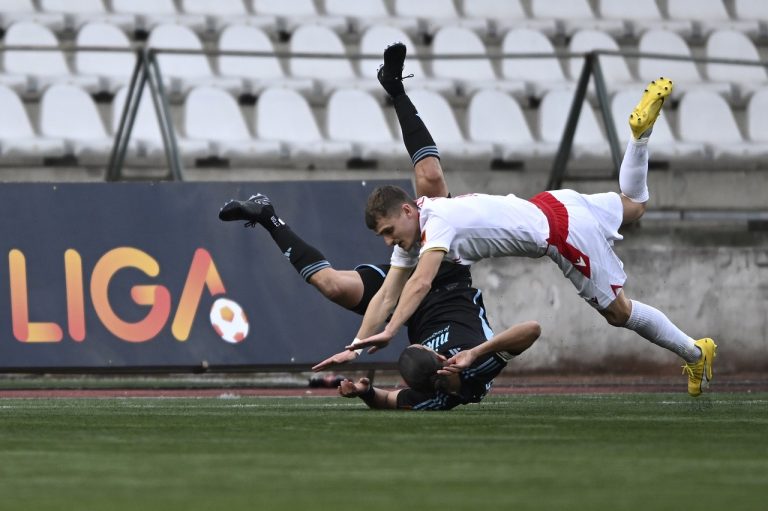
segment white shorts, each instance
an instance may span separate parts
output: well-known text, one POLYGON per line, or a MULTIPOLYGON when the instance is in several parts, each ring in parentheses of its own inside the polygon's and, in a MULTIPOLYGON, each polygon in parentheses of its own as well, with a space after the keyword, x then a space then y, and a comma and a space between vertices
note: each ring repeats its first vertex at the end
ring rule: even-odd
POLYGON ((544 193, 531 200, 542 209, 550 222, 550 236, 547 254, 560 268, 563 273, 576 287, 581 297, 598 310, 606 309, 616 298, 626 280, 622 262, 612 249, 614 241, 622 239, 618 231, 623 219, 623 207, 620 196, 614 192, 584 195, 572 190, 558 190, 544 193))

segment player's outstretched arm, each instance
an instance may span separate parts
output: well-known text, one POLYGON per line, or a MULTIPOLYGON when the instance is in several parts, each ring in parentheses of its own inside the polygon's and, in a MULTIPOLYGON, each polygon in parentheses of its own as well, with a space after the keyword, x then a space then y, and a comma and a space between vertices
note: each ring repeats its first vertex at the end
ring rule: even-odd
POLYGON ((368 378, 362 378, 355 383, 348 379, 343 380, 338 388, 341 396, 349 398, 360 397, 370 408, 379 409, 393 409, 397 408, 397 396, 400 390, 388 391, 374 387, 368 378))
POLYGON ((463 351, 446 361, 443 369, 439 370, 438 374, 447 375, 453 373, 459 373, 468 368, 479 358, 490 353, 506 352, 514 356, 519 355, 531 346, 540 336, 541 330, 539 323, 535 321, 528 321, 513 326, 472 349, 463 351))
POLYGON ((355 351, 346 350, 331 356, 312 367, 312 371, 317 372, 327 369, 333 366, 340 365, 354 361, 358 355, 355 351))

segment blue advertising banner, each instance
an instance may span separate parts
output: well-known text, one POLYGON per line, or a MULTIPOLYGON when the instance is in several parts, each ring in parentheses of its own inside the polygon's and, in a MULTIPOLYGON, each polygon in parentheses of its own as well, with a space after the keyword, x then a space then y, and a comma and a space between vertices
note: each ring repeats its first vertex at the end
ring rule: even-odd
MULTIPOLYGON (((0 232, 6 264, 0 266, 0 370, 80 369, 223 368, 251 367, 304 369, 342 349, 355 336, 361 317, 326 300, 297 274, 264 228, 245 229, 241 222, 221 222, 216 215, 228 198, 245 198, 260 191, 273 199, 278 214, 299 235, 321 251, 336 269, 351 269, 362 263, 388 263, 391 250, 364 225, 363 213, 367 195, 382 182, 336 181, 332 182, 197 183, 0 184, 0 232)), ((393 363, 406 343, 402 334, 396 343, 374 355, 365 355, 359 362, 393 363)), ((412 190, 408 181, 393 183, 412 190)))

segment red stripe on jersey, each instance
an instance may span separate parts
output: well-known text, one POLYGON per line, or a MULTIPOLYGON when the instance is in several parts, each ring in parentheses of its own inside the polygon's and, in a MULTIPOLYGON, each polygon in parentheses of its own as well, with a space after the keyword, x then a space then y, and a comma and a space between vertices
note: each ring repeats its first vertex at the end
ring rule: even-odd
POLYGON ((572 245, 567 242, 569 230, 569 219, 568 212, 564 204, 557 200, 553 195, 548 192, 542 192, 528 200, 535 205, 543 212, 547 219, 550 232, 547 242, 551 245, 555 247, 564 258, 573 264, 574 268, 588 278, 591 276, 591 270, 589 257, 572 245))

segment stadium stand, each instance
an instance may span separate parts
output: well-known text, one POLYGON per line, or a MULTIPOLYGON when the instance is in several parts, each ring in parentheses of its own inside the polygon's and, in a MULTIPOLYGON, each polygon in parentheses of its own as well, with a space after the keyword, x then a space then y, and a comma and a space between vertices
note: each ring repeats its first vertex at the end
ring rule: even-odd
POLYGON ((0 146, 0 158, 4 164, 12 164, 25 163, 42 164, 44 158, 60 158, 66 154, 66 145, 63 139, 58 139, 42 137, 35 133, 31 121, 21 100, 13 90, 6 86, 0 85, 0 146))
POLYGON ((242 0, 181 0, 181 10, 185 13, 205 16, 207 28, 210 32, 217 32, 232 24, 245 24, 274 34, 277 29, 277 17, 268 14, 260 15, 255 15, 249 12, 242 0))
POLYGON ((121 52, 115 51, 80 51, 74 54, 74 68, 77 75, 98 77, 99 81, 98 91, 114 93, 117 89, 128 84, 136 63, 136 57, 128 38, 118 26, 102 21, 86 22, 79 30, 76 37, 75 45, 82 48, 91 47, 105 47, 126 50, 121 52))
POLYGON ((503 38, 501 51, 504 55, 527 54, 545 54, 554 56, 541 58, 537 57, 505 58, 501 63, 501 75, 505 78, 511 80, 523 80, 526 85, 527 95, 540 99, 546 91, 573 87, 573 83, 567 78, 558 59, 554 57, 555 49, 551 41, 542 33, 537 30, 525 28, 509 30, 503 38))
POLYGON ((79 0, 75 2, 68 0, 39 0, 41 11, 48 14, 63 15, 65 22, 65 27, 74 30, 79 29, 83 24, 96 22, 105 23, 116 26, 123 30, 132 31, 136 29, 135 15, 124 13, 108 12, 102 0, 79 0))
POLYGON ((765 114, 768 110, 768 88, 764 88, 754 93, 750 99, 747 110, 747 133, 750 140, 755 143, 764 144, 768 144, 768 118, 765 114))
POLYGON ((424 0, 417 2, 409 0, 394 0, 394 12, 398 17, 406 19, 417 19, 419 23, 419 28, 424 34, 432 36, 440 27, 450 26, 466 28, 474 31, 483 36, 488 35, 488 24, 485 18, 469 18, 461 17, 452 0, 424 0))
POLYGON ((284 157, 280 143, 276 141, 257 140, 251 135, 241 111, 234 97, 224 90, 209 86, 199 86, 190 91, 186 98, 184 109, 183 131, 189 140, 203 140, 209 143, 208 157, 214 157, 232 162, 258 163, 262 164, 279 163, 284 157))
POLYGON ((5 0, 0 11, 0 27, 5 30, 11 25, 17 22, 31 22, 40 24, 54 31, 59 32, 63 30, 65 26, 65 17, 62 13, 37 11, 32 0, 5 0))
POLYGON ((347 17, 351 32, 359 34, 364 32, 372 26, 385 25, 405 31, 411 34, 417 34, 419 30, 419 24, 417 18, 403 18, 390 15, 384 0, 325 0, 325 12, 330 15, 347 17))
POLYGON ((579 30, 591 29, 608 33, 615 37, 622 36, 627 32, 623 20, 609 19, 602 19, 593 13, 592 9, 587 0, 531 0, 531 7, 534 18, 555 19, 560 25, 562 31, 568 36, 579 30))
MULTIPOLYGON (((577 161, 607 161, 609 154, 609 147, 606 139, 598 123, 597 118, 589 105, 585 103, 580 115, 573 142, 572 157, 577 161)), ((541 139, 546 143, 558 145, 561 140, 566 121, 564 113, 569 111, 574 93, 566 90, 555 90, 547 93, 542 100, 538 114, 541 139)))
POLYGON ((693 20, 696 35, 704 37, 713 30, 720 29, 731 29, 753 33, 758 30, 759 24, 757 19, 745 20, 746 19, 737 20, 731 19, 722 0, 667 0, 667 8, 670 19, 675 20, 693 20))
MULTIPOLYGON (((633 77, 627 64, 622 56, 602 56, 600 60, 601 69, 609 92, 632 86, 641 90, 645 83, 637 80, 633 77)), ((596 30, 589 29, 576 32, 571 39, 568 50, 572 53, 586 53, 596 50, 620 51, 619 45, 608 33, 596 30)), ((570 75, 573 80, 578 79, 583 66, 583 59, 571 58, 570 63, 570 75)))
MULTIPOLYGON (((711 62, 706 62, 704 68, 709 81, 732 82, 736 89, 737 98, 746 98, 758 88, 768 85, 768 73, 764 66, 750 66, 744 65, 722 64, 711 62)), ((712 32, 708 37, 705 50, 707 58, 760 61, 759 53, 753 42, 744 34, 735 30, 723 29, 712 32)))
POLYGON ((188 14, 179 12, 173 0, 110 0, 112 10, 116 13, 134 15, 136 20, 135 24, 136 30, 147 32, 151 30, 156 26, 170 23, 179 24, 199 32, 206 28, 205 16, 198 14, 188 14))
POLYGON ((520 0, 463 0, 462 9, 465 15, 472 18, 485 18, 488 22, 488 29, 490 34, 499 37, 514 29, 529 29, 538 31, 549 37, 554 37, 558 32, 558 27, 555 20, 539 19, 532 19, 527 16, 520 0))
MULTIPOLYGON (((500 79, 488 59, 466 59, 435 60, 431 70, 437 78, 451 79, 456 81, 459 93, 465 96, 469 96, 475 91, 482 88, 496 88, 521 95, 525 92, 525 83, 521 80, 500 79)), ((462 27, 443 27, 438 30, 434 37, 432 47, 434 56, 449 55, 481 55, 486 53, 486 49, 482 41, 474 32, 462 27)))
POLYGON ((322 26, 340 34, 348 32, 349 28, 346 18, 342 16, 324 16, 319 13, 313 0, 293 0, 289 1, 279 0, 251 0, 253 9, 256 14, 273 16, 277 17, 280 31, 292 33, 300 26, 309 24, 322 26))

